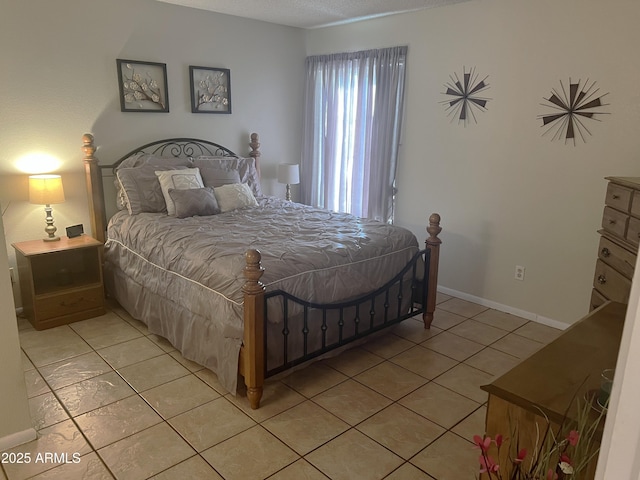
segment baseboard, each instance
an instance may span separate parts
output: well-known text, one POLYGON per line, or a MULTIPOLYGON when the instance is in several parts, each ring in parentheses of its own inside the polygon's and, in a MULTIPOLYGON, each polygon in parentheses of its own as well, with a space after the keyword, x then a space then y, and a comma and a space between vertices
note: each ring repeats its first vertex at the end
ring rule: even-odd
POLYGON ((500 311, 511 314, 548 326, 562 330, 567 329, 570 325, 564 322, 562 322, 533 313, 505 305, 489 300, 442 286, 438 286, 438 291, 444 294, 462 299, 468 301, 500 311))
POLYGON ((14 433, 0 438, 0 451, 4 451, 17 446, 31 441, 37 439, 37 434, 35 428, 29 428, 29 429, 19 432, 14 433))

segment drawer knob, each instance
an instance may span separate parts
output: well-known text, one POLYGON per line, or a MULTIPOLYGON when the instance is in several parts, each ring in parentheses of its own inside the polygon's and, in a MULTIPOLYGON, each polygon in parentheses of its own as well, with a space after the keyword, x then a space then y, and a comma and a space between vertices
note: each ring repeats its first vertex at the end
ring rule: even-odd
POLYGON ((612 219, 610 219, 609 222, 609 224, 613 225, 616 224, 616 220, 612 219))
POLYGON ((601 249, 601 252, 602 256, 606 258, 610 256, 611 254, 610 250, 607 248, 605 247, 601 249))
POLYGON ((602 285, 606 283, 607 280, 605 276, 605 275, 600 274, 597 278, 597 282, 602 285))
POLYGON ((621 197, 617 194, 613 194, 612 197, 615 200, 619 199, 621 197))

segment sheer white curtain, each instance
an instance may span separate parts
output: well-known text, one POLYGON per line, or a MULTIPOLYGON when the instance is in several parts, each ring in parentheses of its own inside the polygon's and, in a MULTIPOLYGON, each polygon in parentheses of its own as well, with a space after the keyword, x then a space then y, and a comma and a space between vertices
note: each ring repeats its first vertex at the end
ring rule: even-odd
POLYGON ((382 49, 307 57, 306 62, 306 75, 303 150, 301 164, 301 190, 303 202, 331 210, 345 212, 386 222, 392 220, 395 177, 402 115, 407 46, 382 49))

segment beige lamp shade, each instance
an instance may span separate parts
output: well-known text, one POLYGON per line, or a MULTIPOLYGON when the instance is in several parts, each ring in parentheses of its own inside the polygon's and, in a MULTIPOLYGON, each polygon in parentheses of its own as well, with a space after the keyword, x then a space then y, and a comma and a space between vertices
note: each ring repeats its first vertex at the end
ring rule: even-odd
POLYGON ((62 182, 60 175, 34 175, 29 177, 29 199, 30 203, 44 205, 56 204, 63 203, 65 200, 62 182))
POLYGON ((277 172, 278 182, 282 184, 296 184, 300 183, 299 168, 299 164, 289 164, 283 163, 278 165, 277 172))

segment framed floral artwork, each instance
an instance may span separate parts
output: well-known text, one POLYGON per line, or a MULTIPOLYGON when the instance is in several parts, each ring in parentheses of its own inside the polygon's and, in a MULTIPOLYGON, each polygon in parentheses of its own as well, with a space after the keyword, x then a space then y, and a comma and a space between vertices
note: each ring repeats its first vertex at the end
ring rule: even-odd
POLYGON ((121 112, 169 112, 166 64, 131 60, 117 59, 117 64, 121 112))
POLYGON ((231 100, 230 69, 216 68, 194 66, 189 66, 191 93, 191 109, 192 113, 196 113, 231 114, 231 100))

